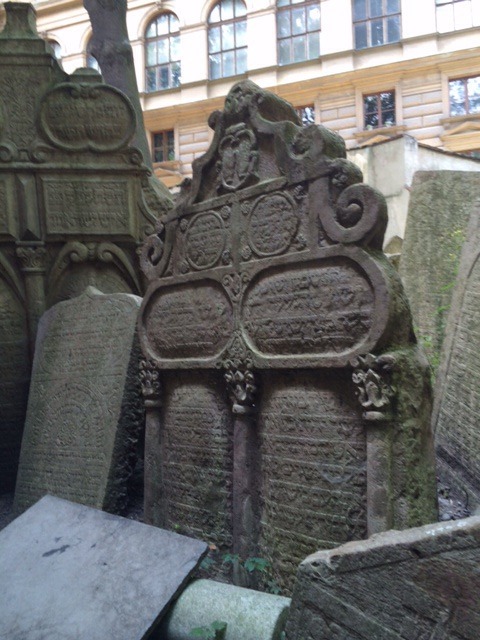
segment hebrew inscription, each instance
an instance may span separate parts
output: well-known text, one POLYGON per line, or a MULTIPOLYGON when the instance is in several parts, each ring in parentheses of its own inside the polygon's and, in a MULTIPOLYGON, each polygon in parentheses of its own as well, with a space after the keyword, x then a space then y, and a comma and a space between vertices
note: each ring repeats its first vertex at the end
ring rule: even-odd
POLYGON ((223 222, 220 216, 210 211, 209 213, 196 215, 190 223, 186 232, 186 252, 187 258, 191 266, 198 269, 204 269, 214 266, 220 258, 225 246, 225 232, 223 222))
POLYGON ((256 202, 250 216, 248 234, 251 246, 259 256, 275 255, 287 250, 294 238, 298 227, 298 220, 292 200, 285 194, 265 195, 256 202))
POLYGON ((223 289, 213 281, 208 282, 204 281, 200 284, 160 288, 150 299, 145 316, 145 336, 149 347, 156 356, 165 359, 172 358, 179 359, 183 357, 212 357, 218 354, 226 345, 230 337, 233 324, 233 309, 223 289))
POLYGON ((131 210, 131 191, 127 181, 113 178, 99 180, 80 178, 64 179, 43 179, 46 214, 47 230, 49 234, 99 234, 114 233, 131 235, 133 230, 130 216, 126 213, 131 210))
POLYGON ((138 433, 140 414, 138 409, 140 401, 131 385, 137 370, 131 356, 139 298, 123 294, 104 296, 91 288, 79 298, 58 304, 44 315, 39 329, 28 408, 25 437, 23 443, 15 499, 16 510, 23 510, 47 493, 107 510, 117 510, 125 499, 126 483, 129 473, 129 459, 138 433))
POLYGON ((251 287, 246 294, 243 312, 243 320, 247 334, 253 345, 265 354, 280 355, 293 355, 306 353, 321 354, 331 354, 347 352, 367 338, 372 324, 372 314, 374 306, 374 293, 368 280, 351 265, 347 263, 321 266, 302 267, 261 276, 251 287))

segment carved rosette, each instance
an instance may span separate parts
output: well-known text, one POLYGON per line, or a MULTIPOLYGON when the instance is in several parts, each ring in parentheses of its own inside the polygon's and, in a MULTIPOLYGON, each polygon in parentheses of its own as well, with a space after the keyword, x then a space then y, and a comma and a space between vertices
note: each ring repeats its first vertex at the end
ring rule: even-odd
POLYGON ((45 273, 46 254, 46 250, 44 246, 22 246, 16 248, 16 254, 20 261, 22 271, 26 273, 45 273))
POLYGON ((395 364, 395 358, 391 355, 376 356, 372 354, 368 354, 365 356, 359 356, 350 362, 354 369, 352 376, 353 381, 357 387, 357 397, 364 410, 363 416, 365 420, 372 421, 383 421, 391 419, 391 408, 392 400, 396 394, 395 388, 391 386, 390 380, 391 376, 391 372, 395 364))
POLYGON ((258 388, 255 374, 253 370, 253 363, 250 350, 246 346, 242 337, 238 332, 233 337, 225 352, 225 356, 220 365, 224 370, 224 378, 227 385, 227 389, 232 405, 232 412, 235 414, 246 415, 256 413, 257 409, 256 404, 256 399, 258 388))
POLYGON ((141 359, 139 365, 139 375, 142 394, 144 399, 145 407, 148 408, 157 407, 161 406, 161 401, 162 387, 160 379, 160 373, 153 361, 145 359, 141 359))

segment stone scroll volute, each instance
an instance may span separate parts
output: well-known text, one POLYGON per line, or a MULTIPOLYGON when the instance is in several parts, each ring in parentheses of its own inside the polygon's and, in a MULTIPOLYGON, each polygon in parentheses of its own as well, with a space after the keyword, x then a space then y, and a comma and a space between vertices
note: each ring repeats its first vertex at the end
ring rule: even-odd
MULTIPOLYGON (((263 522, 251 527, 251 551, 269 556, 283 585, 288 585, 287 573, 305 551, 367 535, 370 515, 385 528, 405 526, 414 510, 419 524, 430 519, 436 507, 429 496, 415 512, 406 487, 408 470, 401 471, 392 456, 403 456, 410 437, 425 441, 392 419, 383 427, 386 440, 378 454, 391 460, 380 474, 368 430, 378 428, 362 416, 362 407, 356 398, 352 362, 398 350, 415 361, 416 349, 408 306, 399 279, 381 251, 388 213, 383 196, 363 182, 359 168, 347 161, 344 142, 338 135, 318 125, 302 127, 292 106, 247 80, 232 87, 223 110, 209 117, 215 135, 209 151, 194 163, 193 179, 184 185, 175 208, 142 247, 141 264, 149 283, 140 315, 139 329, 144 356, 156 364, 166 384, 178 374, 195 381, 213 375, 210 410, 227 430, 225 456, 234 469, 238 433, 242 433, 256 460, 245 462, 247 475, 264 469, 245 490, 258 509, 248 513, 263 522), (379 500, 368 501, 380 491, 386 496, 379 519, 379 500), (242 413, 236 394, 251 407, 242 413), (233 418, 223 415, 228 398, 233 418), (396 510, 394 497, 400 498, 401 509, 396 510)), ((189 495, 203 533, 208 539, 209 505, 198 503, 194 489, 189 495)), ((432 484, 434 476, 426 456, 427 484, 432 484)), ((173 495, 165 475, 164 495, 173 495)), ((406 401, 401 391, 392 406, 406 401)), ((429 428, 424 420, 416 434, 429 428)), ((167 526, 186 525, 167 519, 167 526)), ((175 425, 169 424, 168 433, 175 434, 175 425)), ((398 411, 406 421, 408 411, 398 411)))

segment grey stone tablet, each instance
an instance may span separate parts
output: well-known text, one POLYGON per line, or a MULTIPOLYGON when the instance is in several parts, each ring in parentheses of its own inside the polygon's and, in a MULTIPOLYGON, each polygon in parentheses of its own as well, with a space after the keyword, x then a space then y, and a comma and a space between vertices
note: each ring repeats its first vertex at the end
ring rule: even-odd
POLYGON ((12 640, 140 640, 147 637, 161 619, 171 601, 180 590, 207 550, 206 543, 50 496, 46 496, 0 532, 0 638, 12 640))

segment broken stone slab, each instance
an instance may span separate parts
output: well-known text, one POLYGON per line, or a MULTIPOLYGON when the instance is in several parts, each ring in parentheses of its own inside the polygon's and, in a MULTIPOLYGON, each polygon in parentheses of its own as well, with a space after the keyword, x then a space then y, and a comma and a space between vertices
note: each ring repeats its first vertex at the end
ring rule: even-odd
POLYGON ((20 513, 46 494, 50 494, 111 512, 121 512, 126 502, 128 481, 134 460, 136 442, 143 418, 138 377, 138 348, 136 344, 136 321, 141 298, 130 294, 104 294, 89 286, 81 296, 55 305, 42 316, 39 327, 15 496, 14 511, 20 513))
POLYGON ((184 590, 163 621, 157 635, 151 640, 190 640, 193 628, 211 628, 214 623, 226 622, 225 640, 281 640, 290 604, 290 598, 266 593, 209 580, 202 579, 193 582, 184 590))
POLYGON ((174 597, 178 594, 207 551, 207 545, 200 541, 47 495, 0 532, 0 638, 11 640, 144 640, 154 630, 174 597))
POLYGON ((480 516, 447 523, 437 523, 403 531, 394 531, 378 534, 365 541, 351 542, 332 550, 318 552, 306 558, 299 567, 286 634, 287 640, 330 640, 337 638, 350 640, 477 640, 480 626, 480 610, 478 596, 480 589, 480 516))

